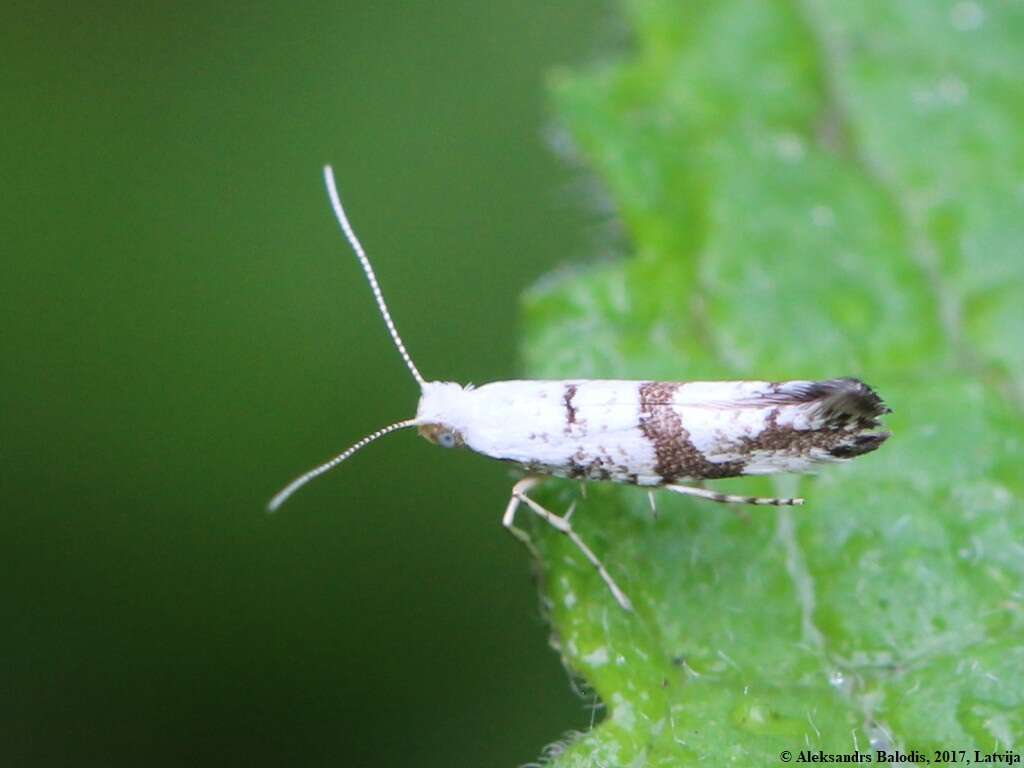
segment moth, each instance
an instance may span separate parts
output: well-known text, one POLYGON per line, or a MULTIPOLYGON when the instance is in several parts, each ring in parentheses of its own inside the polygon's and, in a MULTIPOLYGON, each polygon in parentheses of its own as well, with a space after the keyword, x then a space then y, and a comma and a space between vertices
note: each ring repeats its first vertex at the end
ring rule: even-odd
POLYGON ((445 448, 465 447, 479 454, 519 465, 527 474, 514 485, 501 523, 541 560, 527 532, 515 525, 515 515, 522 504, 569 538, 595 568, 620 606, 631 611, 632 603, 596 555, 577 534, 571 523, 572 507, 562 516, 547 510, 527 494, 547 476, 592 481, 604 481, 665 490, 720 502, 762 505, 798 505, 804 499, 739 496, 706 489, 694 483, 729 477, 809 472, 824 463, 843 462, 877 449, 891 434, 881 429, 879 417, 891 411, 868 385, 853 377, 824 380, 675 382, 624 380, 499 381, 476 387, 424 379, 399 336, 369 260, 344 211, 330 165, 323 172, 329 198, 340 227, 363 268, 383 320, 399 353, 421 390, 416 416, 374 431, 327 462, 299 476, 270 500, 269 511, 274 511, 304 484, 337 466, 370 443, 394 431, 415 427, 426 440, 445 448))

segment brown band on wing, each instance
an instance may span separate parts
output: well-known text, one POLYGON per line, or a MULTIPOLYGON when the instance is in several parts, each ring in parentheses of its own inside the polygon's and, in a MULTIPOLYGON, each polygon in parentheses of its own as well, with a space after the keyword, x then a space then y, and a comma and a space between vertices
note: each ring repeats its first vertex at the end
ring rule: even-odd
POLYGON ((680 384, 664 382, 647 382, 640 385, 639 392, 640 403, 638 425, 641 432, 650 442, 654 448, 656 459, 655 471, 666 484, 682 478, 701 478, 712 479, 742 475, 746 463, 742 461, 710 462, 694 445, 678 414, 673 407, 673 398, 680 384))
POLYGON ((570 433, 573 425, 577 423, 577 410, 572 402, 577 392, 578 388, 576 384, 568 384, 562 399, 565 407, 565 426, 564 430, 566 434, 570 433))

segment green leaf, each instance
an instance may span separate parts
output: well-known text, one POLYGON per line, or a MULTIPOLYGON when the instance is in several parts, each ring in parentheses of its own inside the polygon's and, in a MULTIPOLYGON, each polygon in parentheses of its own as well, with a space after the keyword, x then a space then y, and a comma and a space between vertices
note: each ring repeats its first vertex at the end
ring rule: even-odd
MULTIPOLYGON (((656 519, 642 490, 592 485, 572 520, 637 606, 625 614, 571 543, 541 524, 532 529, 544 557, 554 636, 567 662, 609 708, 603 723, 558 753, 555 766, 776 765, 782 750, 931 749, 1024 750, 1024 483, 1021 479, 1024 367, 1024 4, 941 2, 775 3, 636 0, 625 5, 636 37, 629 56, 586 73, 558 72, 551 78, 557 109, 580 155, 606 189, 622 222, 630 256, 618 262, 563 271, 544 280, 527 295, 525 358, 530 377, 813 379, 855 374, 874 385, 896 412, 886 419, 895 436, 879 451, 811 478, 741 479, 720 484, 747 493, 805 495, 804 508, 754 509, 746 516, 710 503, 659 493, 656 519)), ((553 481, 539 499, 555 511, 565 509, 576 489, 553 481)))

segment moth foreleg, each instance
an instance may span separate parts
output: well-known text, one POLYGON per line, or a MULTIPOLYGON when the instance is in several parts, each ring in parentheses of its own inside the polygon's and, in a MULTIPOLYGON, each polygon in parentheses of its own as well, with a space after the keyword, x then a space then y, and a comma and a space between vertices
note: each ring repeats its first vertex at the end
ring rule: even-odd
MULTIPOLYGON (((520 481, 513 490, 513 498, 525 503, 528 507, 547 522, 569 538, 595 568, 612 593, 615 599, 623 609, 629 611, 633 609, 631 601, 619 587, 598 557, 582 540, 572 527, 568 518, 572 515, 573 506, 564 518, 551 512, 526 495, 526 490, 536 484, 536 478, 535 482, 524 486, 525 481, 520 481)), ((510 509, 514 510, 510 502, 510 509)))
POLYGON ((512 494, 502 519, 502 524, 507 531, 524 544, 538 565, 542 564, 541 556, 532 541, 528 533, 514 525, 515 513, 525 497, 524 493, 541 482, 541 478, 535 477, 526 477, 515 484, 512 490, 512 494))
POLYGON ((690 495, 711 500, 720 503, 733 503, 759 505, 772 505, 776 506, 789 505, 801 505, 805 502, 803 498, 780 498, 745 496, 726 494, 702 488, 678 485, 667 485, 663 487, 671 491, 685 495, 690 495))

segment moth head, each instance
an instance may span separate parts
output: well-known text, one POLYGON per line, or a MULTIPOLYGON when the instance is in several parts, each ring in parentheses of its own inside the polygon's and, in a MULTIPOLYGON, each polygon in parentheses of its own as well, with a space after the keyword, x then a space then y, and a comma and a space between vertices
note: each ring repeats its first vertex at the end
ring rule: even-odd
POLYGON ((418 429, 419 434, 430 442, 445 448, 452 448, 464 446, 464 440, 462 435, 459 431, 448 425, 437 423, 419 424, 418 429))
POLYGON ((472 403, 469 397, 469 390, 456 383, 444 382, 428 382, 423 385, 415 420, 420 435, 429 441, 446 448, 460 447, 464 445, 469 426, 472 422, 472 403))

